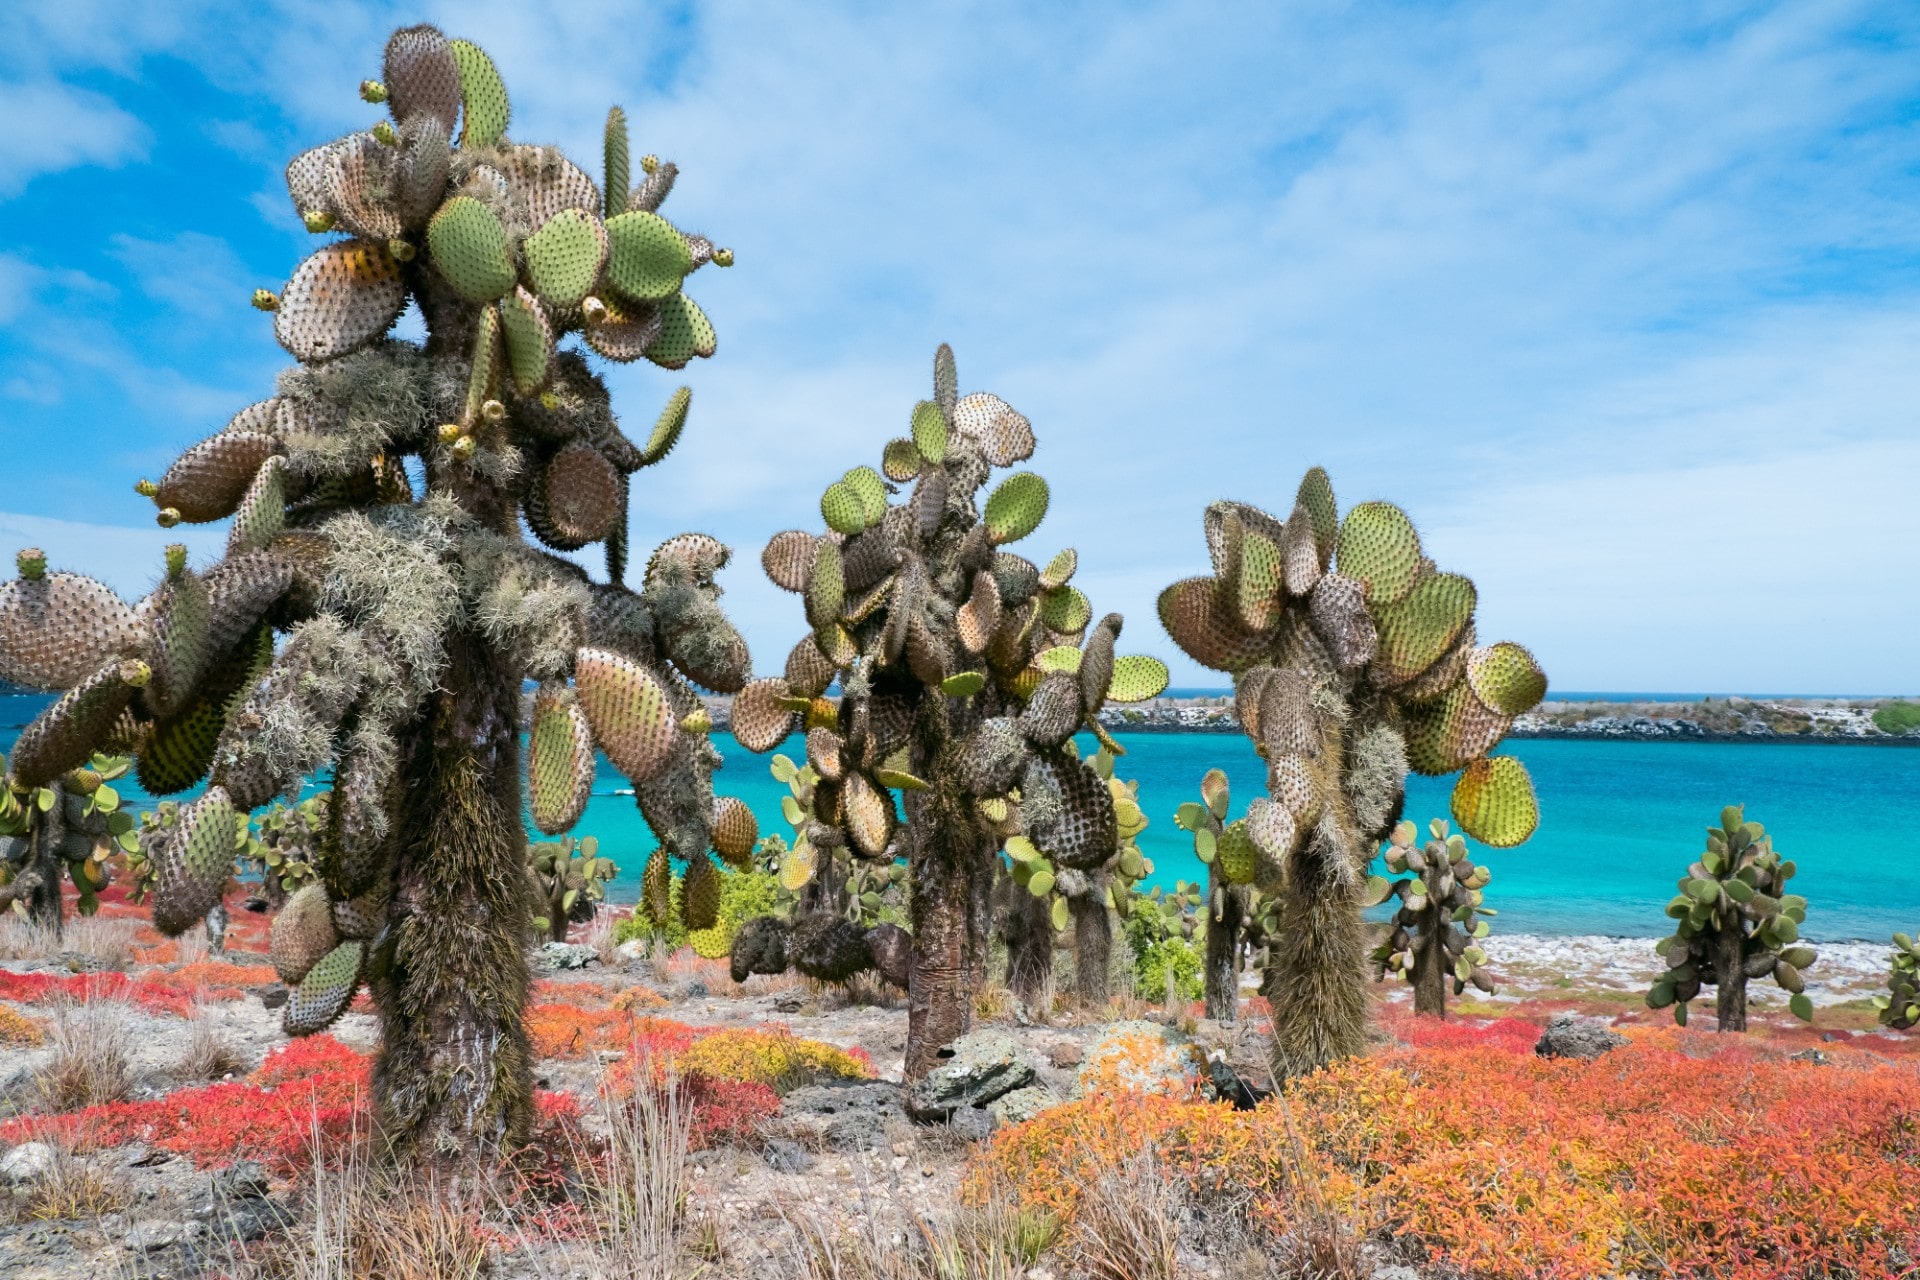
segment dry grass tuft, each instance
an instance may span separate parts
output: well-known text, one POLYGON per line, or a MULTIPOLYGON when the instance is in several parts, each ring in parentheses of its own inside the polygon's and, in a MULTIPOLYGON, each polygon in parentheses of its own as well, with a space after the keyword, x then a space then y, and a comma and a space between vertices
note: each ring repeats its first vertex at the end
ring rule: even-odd
POLYGON ((125 1211, 133 1201, 133 1191, 124 1178, 77 1159, 71 1152, 55 1145, 55 1159, 48 1172, 14 1194, 6 1204, 6 1216, 16 1223, 63 1221, 95 1221, 107 1215, 125 1211))
POLYGON ((54 1111, 71 1111, 92 1105, 125 1099, 132 1087, 133 1039, 123 1003, 90 997, 56 1010, 46 1036, 54 1054, 34 1077, 43 1102, 54 1111))
POLYGON ((0 960, 46 960, 67 952, 91 957, 109 970, 126 970, 135 961, 134 948, 138 925, 134 920, 81 916, 68 920, 61 932, 11 913, 0 915, 0 960))
POLYGON ((1157 1157, 1150 1148, 1117 1164, 1107 1164, 1083 1189, 1068 1246, 1077 1268, 1091 1280, 1175 1280, 1181 1274, 1177 1248, 1186 1207, 1183 1190, 1159 1169, 1157 1157))
POLYGON ((175 1072, 176 1078, 182 1082, 212 1082, 245 1074, 249 1069, 240 1052, 223 1027, 216 1022, 209 1007, 204 1003, 197 1003, 190 1017, 188 1045, 175 1072))
POLYGON ((935 1222, 915 1217, 905 1229, 905 1244, 864 1192, 855 1230, 831 1228, 812 1207, 781 1206, 781 1212, 790 1236, 780 1274, 804 1280, 1022 1280, 1059 1237, 1059 1221, 1043 1210, 1020 1209, 1000 1200, 959 1210, 951 1221, 935 1222))
MULTIPOLYGON (((589 1164, 592 1196, 602 1228, 601 1240, 588 1266, 588 1280, 672 1280, 691 1185, 690 1146, 695 1107, 672 1071, 659 1072, 657 1087, 635 1089, 627 1099, 613 1099, 611 1089, 600 1089, 608 1145, 605 1160, 589 1164)), ((635 1079, 655 1078, 644 1047, 634 1045, 628 1057, 638 1064, 635 1079)))

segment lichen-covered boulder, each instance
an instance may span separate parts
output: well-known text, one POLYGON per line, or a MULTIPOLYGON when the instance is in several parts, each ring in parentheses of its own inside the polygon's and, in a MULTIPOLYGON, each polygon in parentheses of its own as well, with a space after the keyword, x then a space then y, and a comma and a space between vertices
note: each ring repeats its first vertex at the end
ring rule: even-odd
POLYGON ((1076 1077, 1075 1096, 1127 1092, 1164 1095, 1183 1099, 1213 1096, 1212 1078, 1204 1053, 1179 1030, 1149 1021, 1126 1021, 1114 1024, 1087 1052, 1076 1077))
POLYGON ((997 1100, 1034 1082, 1037 1068, 1015 1039, 1005 1032, 988 1030, 969 1033, 937 1052, 937 1065, 907 1088, 906 1107, 909 1115, 920 1121, 949 1121, 963 1109, 982 1109, 997 1100))

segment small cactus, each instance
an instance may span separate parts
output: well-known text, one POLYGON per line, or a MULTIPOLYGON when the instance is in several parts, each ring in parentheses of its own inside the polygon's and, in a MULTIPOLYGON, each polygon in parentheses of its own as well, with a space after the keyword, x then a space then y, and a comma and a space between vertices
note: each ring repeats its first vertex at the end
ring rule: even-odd
POLYGON ((1907 933, 1895 933, 1892 939, 1893 951, 1890 956, 1887 978, 1888 994, 1874 997, 1872 1002, 1881 1024, 1895 1030, 1906 1030, 1920 1024, 1920 943, 1907 933))
MULTIPOLYGON (((0 783, 0 908, 8 907, 59 934, 64 922, 63 880, 72 882, 77 893, 77 908, 83 916, 98 910, 98 891, 110 881, 109 862, 119 855, 136 855, 140 847, 135 815, 124 807, 118 789, 111 785, 129 773, 131 761, 125 757, 94 754, 88 762, 41 786, 23 789, 0 783)), ((5 758, 0 756, 0 777, 7 774, 5 758)))
POLYGON ((1391 974, 1405 975, 1414 985, 1416 1013, 1444 1016, 1447 984, 1460 996, 1469 984, 1490 995, 1495 985, 1485 970, 1487 956, 1479 944, 1491 930, 1483 918, 1497 913, 1483 906, 1483 888, 1491 880, 1491 870, 1470 860, 1464 836, 1451 832, 1444 818, 1429 822, 1429 841, 1417 847, 1418 829, 1410 820, 1398 823, 1383 854, 1389 872, 1408 877, 1388 882, 1382 877, 1371 878, 1369 900, 1398 899, 1400 905, 1391 921, 1391 933, 1371 955, 1377 980, 1391 974))
POLYGON ((1675 1022, 1686 1025, 1689 1003, 1708 985, 1715 985, 1718 1031, 1746 1031, 1748 981, 1768 977, 1790 994, 1789 1006, 1794 1015, 1810 1022, 1813 1004, 1804 991, 1803 973, 1817 961, 1816 949, 1799 941, 1799 927, 1806 917, 1807 899, 1784 891, 1797 868, 1778 854, 1762 823, 1745 821, 1743 806, 1727 806, 1718 826, 1708 828, 1704 854, 1689 867, 1665 913, 1676 921, 1675 934, 1655 945, 1668 967, 1647 992, 1646 1003, 1652 1009, 1672 1007, 1675 1022))
POLYGON ((605 896, 605 883, 617 877, 618 867, 609 859, 598 856, 598 840, 590 836, 577 840, 570 836, 558 840, 530 843, 527 852, 527 870, 534 907, 532 928, 554 941, 565 942, 569 924, 589 923, 605 896))
POLYGON ((1498 848, 1527 840, 1537 825, 1539 807, 1521 762, 1490 754, 1515 720, 1544 697, 1547 679, 1526 649, 1508 642, 1479 646, 1473 623, 1478 594, 1470 579, 1440 570, 1424 555, 1411 519, 1389 502, 1362 502, 1341 517, 1325 471, 1308 471, 1284 520, 1244 503, 1215 502, 1202 522, 1213 573, 1172 584, 1158 598, 1160 618, 1176 644, 1202 665, 1234 675, 1237 719, 1268 764, 1268 795, 1250 804, 1233 854, 1237 871, 1252 863, 1252 883, 1276 900, 1263 990, 1274 1012, 1273 1073, 1281 1081, 1364 1051, 1367 1015, 1365 922, 1371 851, 1399 822, 1408 770, 1435 776, 1458 772, 1451 812, 1467 835, 1498 848))

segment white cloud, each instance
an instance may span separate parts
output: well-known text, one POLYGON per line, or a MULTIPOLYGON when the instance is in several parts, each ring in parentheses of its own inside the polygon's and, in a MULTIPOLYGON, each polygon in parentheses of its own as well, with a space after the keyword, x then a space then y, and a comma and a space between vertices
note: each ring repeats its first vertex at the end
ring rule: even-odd
POLYGON ((18 193, 36 176, 84 165, 117 167, 145 156, 151 133, 143 123, 102 95, 57 82, 0 82, 0 119, 7 120, 7 128, 0 132, 0 201, 18 193))
POLYGON ((6 576, 11 576, 14 555, 31 546, 44 550, 50 568, 82 573, 100 580, 130 602, 148 593, 164 575, 164 555, 166 546, 177 543, 188 546, 190 563, 197 568, 213 562, 224 552, 224 528, 180 526, 168 531, 150 523, 143 527, 126 527, 62 520, 0 511, 0 545, 6 576))
POLYGON ((110 254, 132 273, 136 283, 148 296, 195 319, 234 318, 237 300, 249 297, 252 274, 226 240, 196 232, 183 231, 166 240, 147 240, 119 232, 108 240, 110 254))

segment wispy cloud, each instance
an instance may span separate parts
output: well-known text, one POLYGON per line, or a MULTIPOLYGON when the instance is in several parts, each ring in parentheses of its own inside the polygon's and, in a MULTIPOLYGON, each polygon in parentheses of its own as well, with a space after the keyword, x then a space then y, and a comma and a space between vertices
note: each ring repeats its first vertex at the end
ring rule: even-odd
POLYGON ((117 167, 144 157, 150 136, 146 125, 102 95, 55 81, 0 82, 0 119, 7 120, 6 130, 0 130, 0 200, 20 192, 34 177, 83 165, 117 167))

